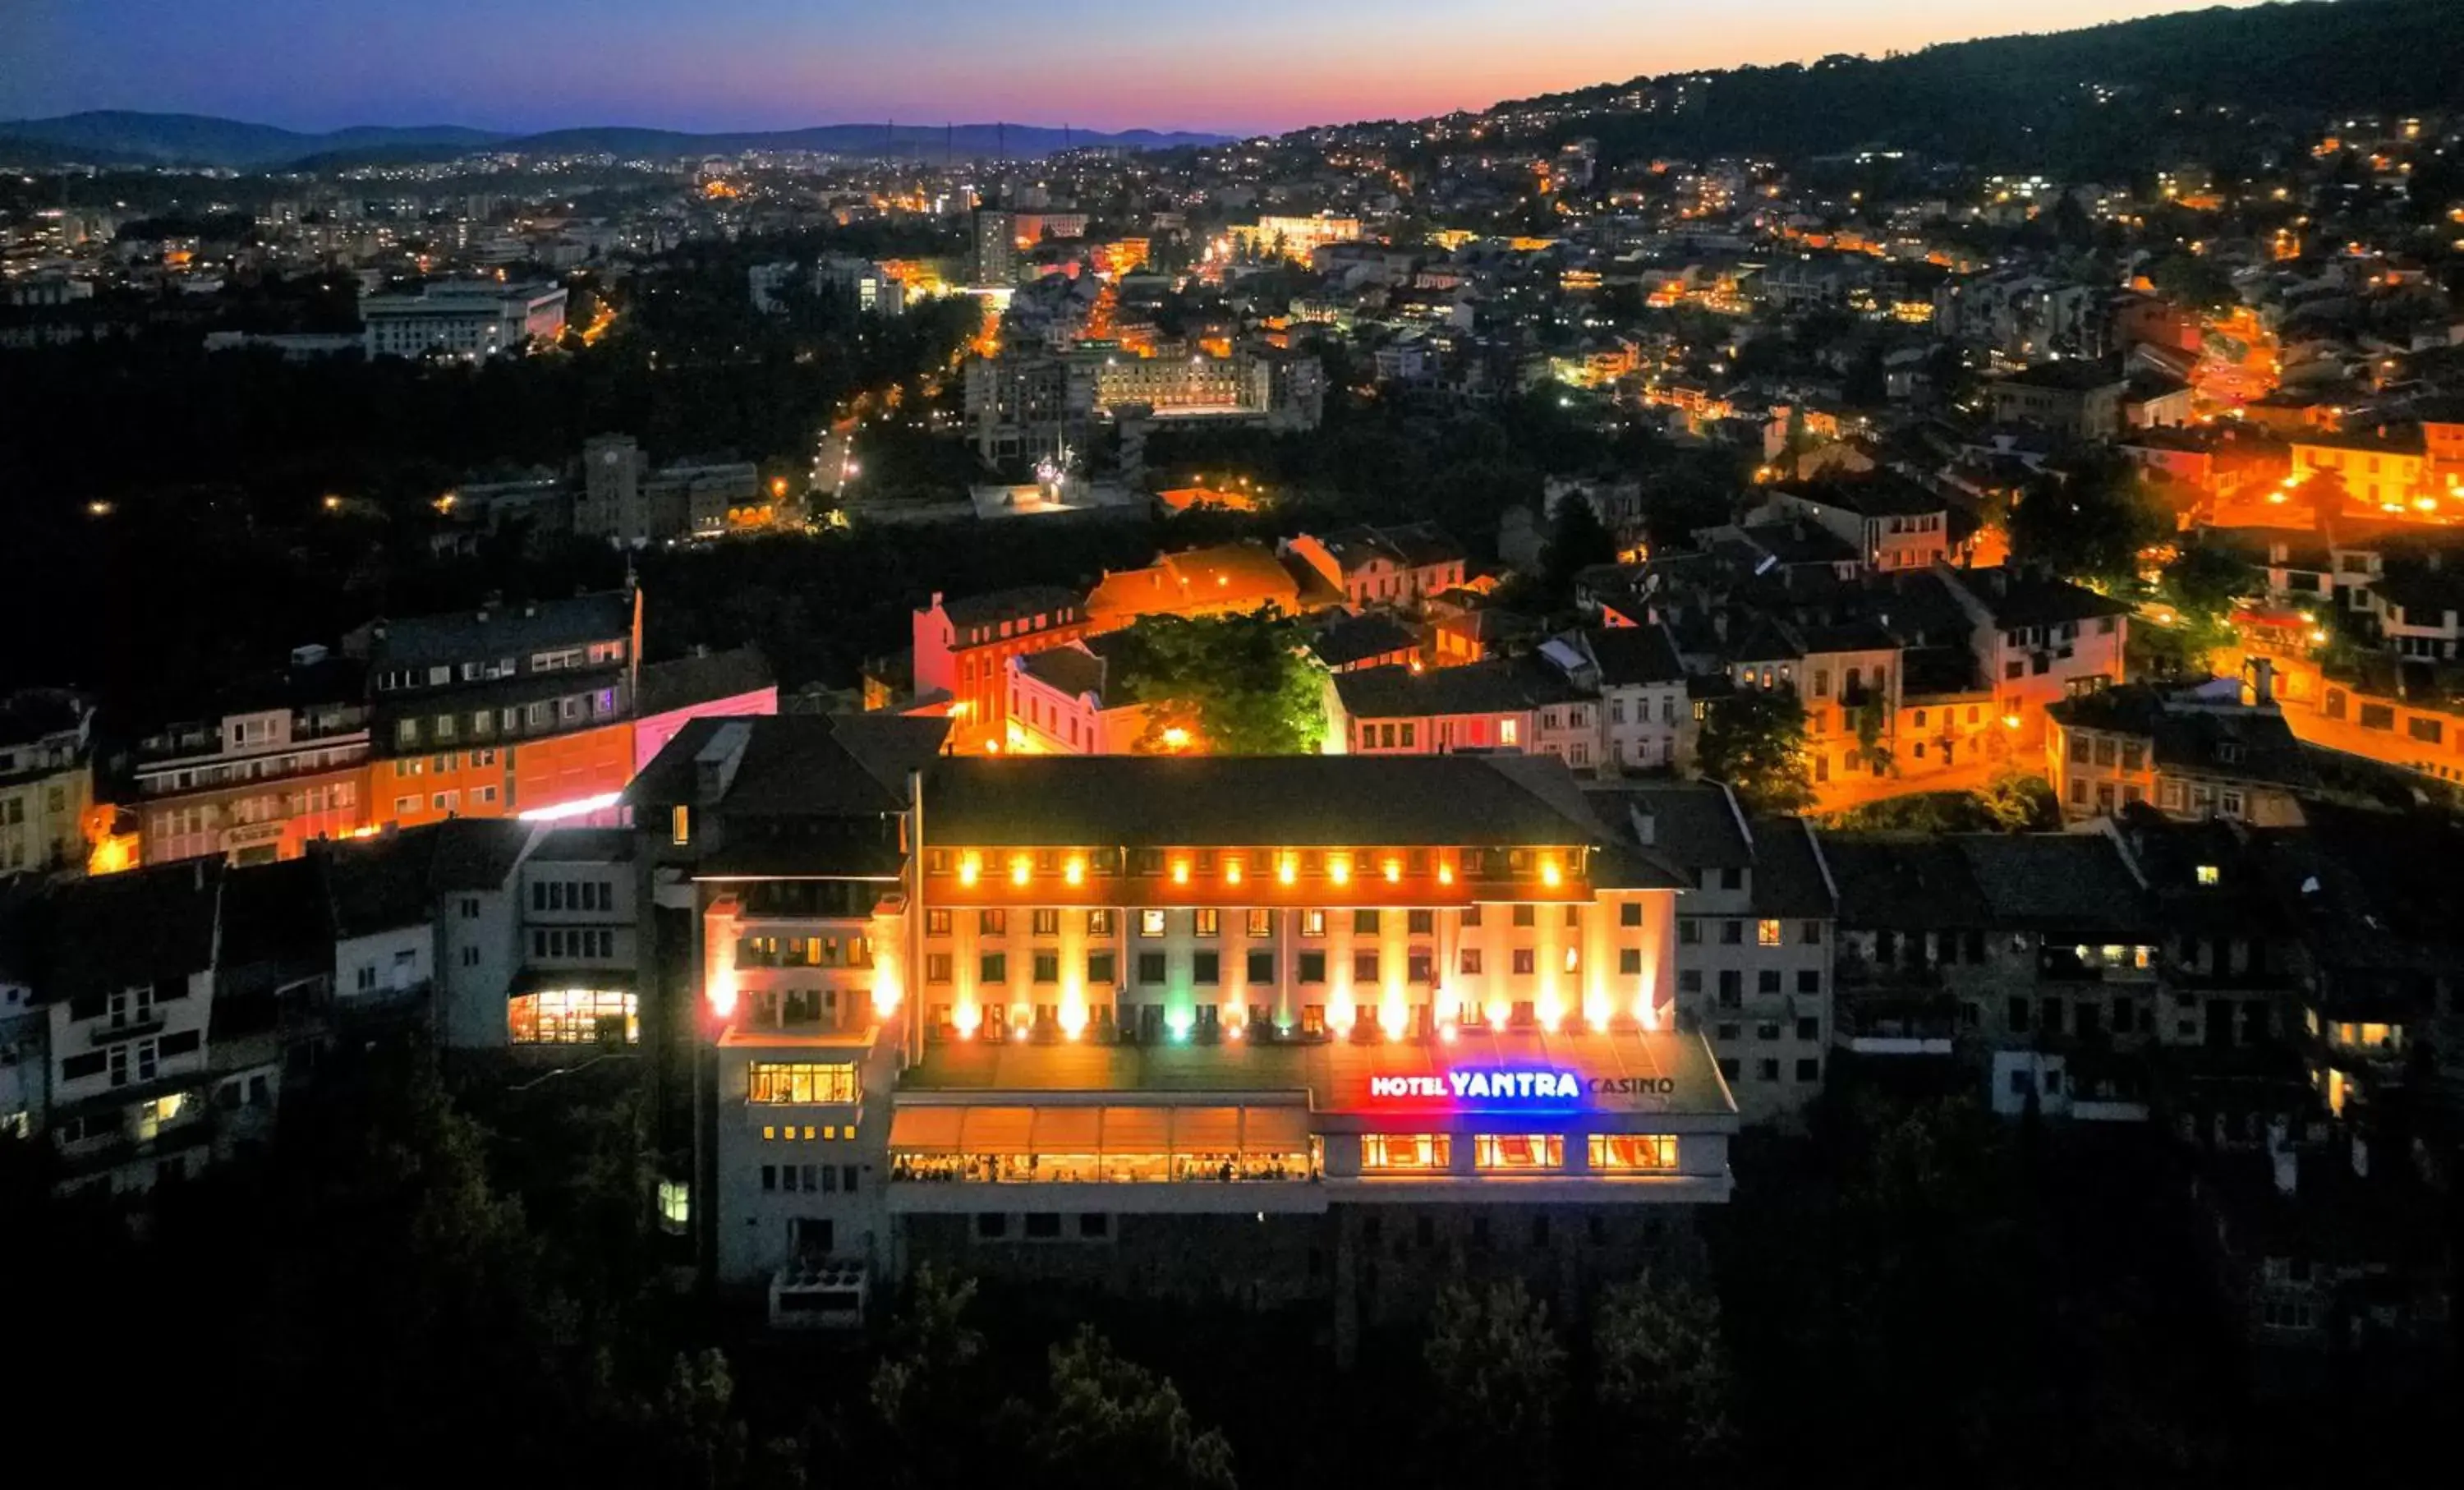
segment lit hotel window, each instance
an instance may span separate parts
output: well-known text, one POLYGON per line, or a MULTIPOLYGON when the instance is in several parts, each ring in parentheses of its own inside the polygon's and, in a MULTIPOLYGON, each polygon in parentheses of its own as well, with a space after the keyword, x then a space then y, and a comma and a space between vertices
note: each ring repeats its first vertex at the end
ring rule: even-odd
POLYGON ((1757 922, 1757 945, 1763 947, 1775 947, 1781 944, 1781 922, 1776 919, 1762 919, 1757 922))
POLYGON ((1450 1169, 1452 1161, 1452 1136, 1445 1134, 1387 1134, 1370 1133, 1361 1136, 1361 1168, 1366 1172, 1436 1172, 1450 1169))
POLYGON ((1482 1134, 1475 1137, 1475 1165, 1480 1171, 1511 1172, 1562 1169, 1564 1164, 1563 1138, 1559 1135, 1510 1135, 1482 1134))
POLYGON ((1588 1139, 1590 1168, 1595 1172, 1615 1172, 1668 1170, 1676 1167, 1677 1140, 1673 1134, 1593 1134, 1588 1139))
POLYGON ((690 819, 690 807, 678 804, 671 810, 671 843, 677 845, 688 845, 691 841, 690 819))
POLYGON ((771 1105, 850 1105, 858 1100, 859 1086, 856 1068, 852 1063, 752 1063, 749 1067, 748 1103, 771 1105))

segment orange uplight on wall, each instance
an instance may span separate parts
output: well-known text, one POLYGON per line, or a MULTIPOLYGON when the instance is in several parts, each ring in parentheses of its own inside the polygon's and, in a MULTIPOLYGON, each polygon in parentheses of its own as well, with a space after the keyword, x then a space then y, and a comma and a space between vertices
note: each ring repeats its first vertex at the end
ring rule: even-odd
POLYGON ((1187 860, 1175 860, 1172 866, 1172 880, 1175 885, 1188 885, 1190 876, 1190 866, 1187 860))
POLYGON ((1454 871, 1451 864, 1440 863, 1437 871, 1438 882, 1441 885, 1451 885, 1454 880, 1454 871))
POLYGON ((961 856, 958 868, 958 880, 962 887, 973 887, 978 881, 980 870, 980 859, 977 854, 968 853, 961 856))
POLYGON ((1399 882, 1401 871, 1401 865, 1398 860, 1389 859, 1384 862, 1383 872, 1385 880, 1390 884, 1399 882))
POLYGON ((980 1026, 982 1017, 980 1009, 976 1003, 969 1001, 958 1004, 953 1013, 953 1023, 957 1033, 961 1040, 972 1040, 980 1026))
POLYGON ((1351 863, 1348 855, 1330 855, 1328 859, 1328 874, 1331 883, 1339 887, 1347 885, 1351 875, 1351 863))
POLYGON ((1031 862, 1025 855, 1013 857, 1010 864, 1010 881, 1016 887, 1025 887, 1029 882, 1031 874, 1031 862))
POLYGON ((1083 884, 1086 871, 1086 861, 1080 857, 1072 857, 1067 863, 1065 868, 1065 879, 1067 884, 1073 887, 1083 884))
POLYGON ((1243 882, 1243 863, 1237 859, 1226 859, 1223 864, 1222 871, 1225 884, 1236 887, 1243 882))
POLYGON ((1278 867, 1278 878, 1280 883, 1286 886, 1290 886, 1296 882, 1297 866, 1293 857, 1287 854, 1281 861, 1278 867))
POLYGON ((1541 864, 1541 876, 1544 886, 1553 888, 1559 887, 1562 882, 1562 873, 1556 862, 1552 859, 1544 859, 1541 864))

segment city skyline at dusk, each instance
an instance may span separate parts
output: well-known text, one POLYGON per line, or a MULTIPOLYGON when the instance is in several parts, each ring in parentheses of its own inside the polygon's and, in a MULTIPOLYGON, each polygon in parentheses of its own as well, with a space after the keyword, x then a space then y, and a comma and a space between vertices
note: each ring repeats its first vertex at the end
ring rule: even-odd
POLYGON ((892 12, 835 3, 719 0, 689 11, 632 0, 595 5, 545 0, 509 15, 471 0, 443 0, 406 13, 288 0, 255 0, 241 11, 166 10, 142 0, 27 0, 0 14, 0 51, 45 65, 0 73, 0 119, 125 108, 226 116, 298 129, 449 123, 518 132, 604 123, 716 131, 892 120, 1260 133, 1368 118, 1416 117, 1668 71, 1812 59, 1837 51, 1873 55, 2024 29, 2042 32, 2200 8, 2174 0, 2045 0, 2023 16, 1928 0, 1746 0, 1714 11, 1662 3, 1546 0, 1504 13, 1461 0, 1405 6, 1383 0, 1329 11, 1293 0, 1260 0, 1238 19, 1161 16, 1122 0, 1079 0, 1021 17, 977 0, 924 0, 892 12), (286 65, 260 65, 275 41, 286 65))

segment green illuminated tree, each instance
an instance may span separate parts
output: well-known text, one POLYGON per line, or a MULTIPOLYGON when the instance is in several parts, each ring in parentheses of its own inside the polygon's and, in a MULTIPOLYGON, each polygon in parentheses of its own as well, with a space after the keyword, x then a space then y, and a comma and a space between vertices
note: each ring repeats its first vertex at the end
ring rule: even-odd
POLYGON ((1751 810, 1768 813, 1802 811, 1813 804, 1815 796, 1805 753, 1807 722, 1803 705, 1792 691, 1769 690, 1746 690, 1710 707, 1696 746, 1699 774, 1729 784, 1751 810))
POLYGON ((1158 616, 1142 618, 1119 636, 1117 681, 1122 701, 1139 703, 1149 710, 1148 726, 1136 748, 1160 754, 1174 748, 1165 732, 1182 729, 1205 750, 1215 754, 1288 755, 1316 753, 1328 732, 1324 668, 1306 650, 1306 635, 1299 623, 1268 606, 1249 615, 1202 618, 1158 616))

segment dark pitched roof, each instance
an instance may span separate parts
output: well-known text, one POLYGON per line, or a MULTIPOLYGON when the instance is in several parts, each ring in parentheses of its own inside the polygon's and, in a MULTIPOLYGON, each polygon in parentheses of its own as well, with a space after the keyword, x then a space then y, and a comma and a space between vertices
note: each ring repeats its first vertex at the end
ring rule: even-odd
POLYGON ((91 709, 77 693, 55 689, 26 689, 0 697, 0 746, 11 746, 33 742, 48 735, 77 732, 91 709))
POLYGON ((1381 527, 1363 525, 1345 528, 1328 535, 1321 542, 1346 573, 1378 558, 1407 567, 1423 567, 1464 560, 1465 550, 1432 521, 1381 527))
POLYGON ((1045 614, 1071 612, 1084 608, 1085 597, 1075 590, 1055 586, 1023 586, 968 597, 946 603, 943 608, 953 624, 960 626, 980 625, 1045 614))
POLYGON ((2167 770, 2277 783, 2293 788, 2315 787, 2318 776, 2280 712, 2167 696, 2145 685, 2123 685, 2048 705, 2048 715, 2067 727, 2148 738, 2156 765, 2167 770))
POLYGON ((1820 843, 1839 890, 1838 919, 1843 927, 1860 930, 1991 930, 1996 925, 1991 909, 1955 839, 1903 834, 1823 832, 1820 843))
POLYGON ((199 860, 58 884, 13 903, 6 953, 40 1001, 187 976, 214 965, 219 895, 228 872, 219 863, 199 860))
POLYGON ((716 740, 740 736, 744 742, 737 769, 718 806, 726 814, 873 817, 904 810, 908 774, 933 759, 947 741, 949 720, 885 713, 757 716, 690 719, 626 789, 626 804, 649 811, 700 801, 696 757, 716 740))
POLYGON ((1910 515, 1942 512, 1948 506, 1946 499, 1919 484, 1883 469, 1867 473, 1775 484, 1771 490, 1777 494, 1815 502, 1868 516, 1910 515))
POLYGON ((2007 630, 2130 614, 2130 604, 2065 581, 2024 570, 2003 568, 1974 571, 1960 577, 1961 584, 1984 605, 1998 627, 2007 630))
POLYGON ((1591 783, 1586 789, 1592 799, 1594 814, 1621 837, 1649 846, 1665 859, 1693 872, 1710 868, 1743 867, 1752 864, 1755 855, 1730 794, 1718 783, 1634 780, 1591 783))
POLYGON ((2125 381, 2117 369, 2099 361, 2069 360, 2038 363, 2013 373, 1999 381, 2013 385, 2058 391, 2083 392, 2121 384, 2125 381))
POLYGON ((1335 675, 1333 682, 1345 711, 1355 718, 1430 716, 1517 712, 1576 699, 1584 696, 1551 668, 1531 659, 1492 659, 1463 667, 1436 668, 1416 673, 1406 665, 1392 665, 1335 675))
POLYGON ((1071 697, 1092 694, 1102 698, 1107 679, 1107 666, 1103 659, 1077 646, 1063 646, 1026 654, 1018 660, 1020 668, 1030 676, 1071 697))
POLYGON ((1754 854, 1749 882, 1751 909, 1758 916, 1828 919, 1837 913, 1837 901, 1811 826, 1799 818, 1757 818, 1750 822, 1754 854))
POLYGON ((565 863, 623 863, 632 859, 636 838, 631 830, 622 827, 561 827, 542 832, 529 857, 534 862, 565 863))
POLYGON ((1682 682, 1685 672, 1665 631, 1658 625, 1605 627, 1586 632, 1586 640, 1599 667, 1601 685, 1612 687, 1682 682))
POLYGON ((993 845, 1355 844, 1569 844, 1600 842, 1605 831, 1584 807, 1564 766, 1551 757, 1451 756, 1067 756, 943 757, 927 775, 924 800, 927 842, 993 845))
POLYGON ((639 683, 640 714, 651 715, 745 694, 776 686, 776 677, 760 648, 750 645, 737 648, 642 666, 639 683))
POLYGON ((1330 668, 1338 668, 1401 650, 1417 650, 1420 642, 1418 630, 1397 619, 1382 613, 1373 612, 1338 621, 1318 633, 1310 647, 1330 668))
POLYGON ((490 605, 479 609, 378 621, 370 627, 369 655, 374 662, 396 667, 418 667, 590 643, 630 636, 634 597, 626 591, 612 591, 550 601, 490 605))
POLYGON ((218 965, 224 972, 259 965, 331 970, 334 939, 324 881, 324 865, 320 858, 305 857, 231 871, 226 883, 221 909, 221 936, 218 965))
POLYGON ((1956 841, 1999 926, 2055 932, 2154 932, 2159 927, 2147 895, 2114 842, 2101 834, 2035 834, 2028 835, 1963 835, 1956 841))
POLYGON ((437 842, 432 832, 414 830, 333 844, 326 857, 325 884, 336 937, 347 939, 426 923, 431 918, 435 896, 430 872, 437 842))

